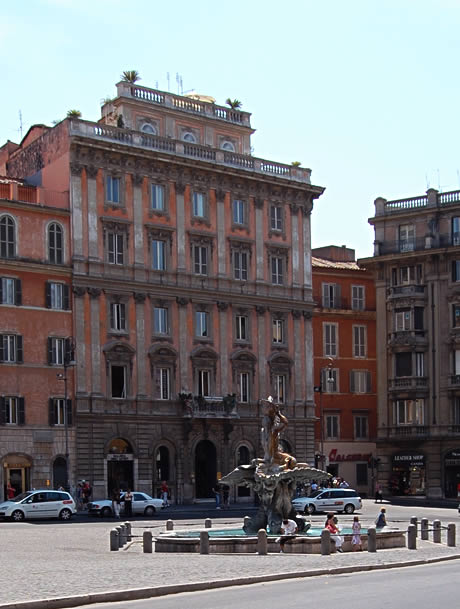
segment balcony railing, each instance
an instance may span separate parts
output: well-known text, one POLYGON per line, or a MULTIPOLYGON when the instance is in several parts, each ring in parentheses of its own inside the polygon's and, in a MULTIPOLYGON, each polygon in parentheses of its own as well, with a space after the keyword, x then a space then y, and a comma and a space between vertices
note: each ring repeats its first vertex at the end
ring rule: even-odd
POLYGON ((147 134, 137 131, 102 124, 72 119, 70 125, 70 135, 106 140, 106 141, 137 148, 154 150, 173 155, 191 158, 195 158, 224 166, 230 166, 265 175, 271 175, 303 183, 310 184, 311 169, 301 168, 265 160, 247 155, 238 154, 198 144, 194 144, 169 138, 147 134))
POLYGON ((387 428, 388 430, 388 436, 394 438, 398 438, 398 437, 407 439, 412 437, 415 438, 425 437, 429 436, 429 427, 424 425, 401 425, 387 428))
POLYGON ((387 296, 392 297, 407 296, 421 294, 421 295, 425 294, 425 285, 417 285, 413 284, 411 285, 393 286, 387 289, 387 296))
MULTIPOLYGON (((429 204, 428 195, 423 195, 421 196, 398 200, 387 201, 385 204, 385 214, 390 214, 396 212, 411 210, 425 207, 429 204)), ((443 193, 436 193, 436 202, 437 206, 445 206, 460 203, 460 190, 443 193)))
POLYGON ((397 378, 389 379, 389 391, 404 391, 409 390, 428 389, 428 377, 399 377, 397 378))
POLYGON ((12 181, 0 182, 0 199, 36 204, 43 204, 51 207, 68 208, 69 200, 68 192, 62 192, 47 190, 41 187, 25 185, 12 181))
POLYGON ((238 417, 236 397, 232 394, 224 397, 218 396, 211 396, 207 397, 201 396, 194 396, 191 394, 182 393, 178 395, 183 408, 184 416, 192 418, 196 417, 201 418, 217 418, 238 417))
POLYGON ((426 330, 400 330, 398 331, 394 331, 389 334, 388 344, 391 346, 402 346, 406 345, 408 346, 423 345, 427 343, 426 330))

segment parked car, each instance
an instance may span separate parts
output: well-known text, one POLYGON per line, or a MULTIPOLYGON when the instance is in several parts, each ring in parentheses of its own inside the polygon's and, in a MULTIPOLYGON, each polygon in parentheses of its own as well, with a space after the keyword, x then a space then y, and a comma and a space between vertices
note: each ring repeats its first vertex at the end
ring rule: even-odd
POLYGON ((361 498, 356 490, 338 488, 340 489, 325 489, 314 491, 309 497, 300 497, 296 498, 292 501, 292 505, 297 512, 302 512, 308 514, 312 514, 316 512, 326 512, 330 511, 337 512, 344 512, 351 515, 357 509, 362 509, 362 503, 361 498))
POLYGON ((59 518, 62 520, 70 520, 72 516, 76 511, 76 506, 73 498, 67 491, 39 490, 28 491, 19 495, 0 504, 0 518, 9 518, 17 522, 27 519, 52 518, 59 518))
MULTIPOLYGON (((157 511, 162 509, 163 505, 162 499, 153 498, 147 494, 142 492, 132 492, 133 497, 132 502, 132 514, 142 514, 149 517, 154 515, 157 511)), ((108 517, 113 516, 112 503, 111 499, 101 499, 88 503, 88 512, 91 514, 101 515, 103 517, 108 517)), ((123 498, 124 494, 122 491, 121 496, 121 515, 124 511, 124 507, 123 498)))

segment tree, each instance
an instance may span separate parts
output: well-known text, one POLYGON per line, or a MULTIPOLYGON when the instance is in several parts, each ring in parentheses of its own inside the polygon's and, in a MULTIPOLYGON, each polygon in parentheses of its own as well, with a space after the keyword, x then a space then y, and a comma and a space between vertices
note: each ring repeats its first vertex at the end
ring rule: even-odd
POLYGON ((138 81, 142 79, 141 78, 138 71, 134 70, 126 70, 128 71, 123 71, 121 78, 122 81, 127 82, 133 84, 138 81))
POLYGON ((294 161, 290 164, 294 167, 299 167, 301 166, 301 162, 299 161, 294 161))
POLYGON ((67 117, 70 118, 80 118, 82 117, 82 113, 78 110, 74 109, 72 109, 67 112, 67 117))
POLYGON ((240 100, 236 99, 227 98, 225 102, 231 109, 236 110, 234 109, 239 109, 242 107, 242 103, 240 100))

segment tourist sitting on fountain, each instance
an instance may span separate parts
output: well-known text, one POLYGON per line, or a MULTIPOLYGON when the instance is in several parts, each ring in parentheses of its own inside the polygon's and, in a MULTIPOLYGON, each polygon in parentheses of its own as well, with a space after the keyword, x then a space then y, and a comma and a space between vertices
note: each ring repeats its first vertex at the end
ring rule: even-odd
POLYGON ((282 536, 277 539, 280 544, 280 553, 284 553, 285 545, 286 542, 295 539, 295 535, 298 531, 297 523, 290 519, 283 519, 281 526, 281 530, 282 536))

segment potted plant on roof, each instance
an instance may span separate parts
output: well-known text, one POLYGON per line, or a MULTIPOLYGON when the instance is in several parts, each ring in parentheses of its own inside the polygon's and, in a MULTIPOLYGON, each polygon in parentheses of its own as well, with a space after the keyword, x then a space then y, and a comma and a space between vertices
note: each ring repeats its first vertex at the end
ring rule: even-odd
POLYGON ((233 99, 233 101, 230 97, 226 99, 225 103, 233 110, 241 109, 242 105, 242 103, 241 101, 237 99, 233 99))
POLYGON ((122 72, 121 79, 123 82, 127 82, 131 84, 133 84, 140 80, 141 80, 140 73, 136 70, 127 70, 122 72))

